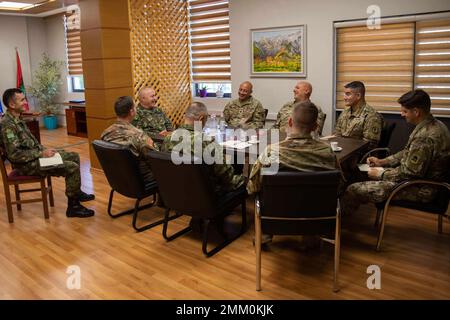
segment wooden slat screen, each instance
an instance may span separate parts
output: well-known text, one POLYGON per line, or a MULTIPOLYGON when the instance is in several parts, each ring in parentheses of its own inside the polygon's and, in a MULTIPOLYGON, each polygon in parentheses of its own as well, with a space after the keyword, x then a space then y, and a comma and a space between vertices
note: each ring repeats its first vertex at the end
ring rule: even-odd
POLYGON ((406 23, 382 24, 380 29, 369 29, 365 26, 361 27, 346 27, 337 29, 336 99, 336 109, 344 109, 345 105, 343 99, 344 85, 352 81, 362 81, 366 87, 366 99, 369 104, 380 111, 399 111, 399 104, 395 101, 404 93, 413 88, 414 72, 414 22, 406 23))
POLYGON ((231 81, 230 48, 229 15, 229 0, 189 0, 189 19, 190 39, 191 57, 192 65, 191 69, 192 75, 193 82, 205 82, 210 81, 217 82, 220 81, 231 81))
POLYGON ((130 35, 132 58, 134 98, 137 102, 139 91, 146 86, 154 87, 158 97, 157 104, 176 125, 183 122, 185 112, 192 100, 190 77, 188 24, 188 6, 186 1, 174 0, 130 0, 130 25, 131 31, 130 35))
POLYGON ((82 61, 81 45, 80 30, 80 21, 79 10, 75 10, 64 15, 66 35, 66 46, 68 66, 68 72, 71 76, 83 74, 82 61))
POLYGON ((450 115, 450 19, 444 19, 442 20, 418 21, 416 27, 416 66, 415 81, 416 87, 424 90, 430 94, 432 102, 432 114, 443 114, 450 115))

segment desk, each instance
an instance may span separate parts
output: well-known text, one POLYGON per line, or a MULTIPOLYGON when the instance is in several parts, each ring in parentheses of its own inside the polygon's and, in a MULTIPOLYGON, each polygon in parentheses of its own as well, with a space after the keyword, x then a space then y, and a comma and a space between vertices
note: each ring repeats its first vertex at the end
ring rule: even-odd
POLYGON ((67 135, 73 135, 81 137, 87 137, 87 125, 86 118, 85 103, 69 103, 71 102, 63 104, 69 106, 69 108, 65 110, 66 116, 67 135))

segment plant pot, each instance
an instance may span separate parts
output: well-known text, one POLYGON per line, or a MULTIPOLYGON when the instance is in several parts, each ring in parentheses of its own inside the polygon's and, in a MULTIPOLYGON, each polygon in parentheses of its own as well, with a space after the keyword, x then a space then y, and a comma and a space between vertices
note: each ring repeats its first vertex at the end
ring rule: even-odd
POLYGON ((57 127, 57 117, 54 115, 46 115, 43 117, 44 121, 44 125, 46 129, 51 130, 56 129, 57 127))
POLYGON ((200 97, 206 97, 207 95, 207 90, 205 89, 201 89, 200 91, 199 89, 200 97))

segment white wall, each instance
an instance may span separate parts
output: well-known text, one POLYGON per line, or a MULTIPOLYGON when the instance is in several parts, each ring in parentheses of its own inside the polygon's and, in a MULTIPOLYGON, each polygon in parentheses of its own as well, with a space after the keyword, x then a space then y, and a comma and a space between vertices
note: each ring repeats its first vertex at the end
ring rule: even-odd
MULTIPOLYGON (((0 68, 1 72, 0 83, 0 92, 3 93, 7 88, 16 87, 16 58, 14 49, 17 45, 20 56, 25 86, 30 86, 33 72, 37 69, 42 58, 42 55, 45 51, 52 59, 59 60, 66 62, 65 40, 63 19, 61 14, 44 18, 24 17, 0 15, 0 68)), ((54 101, 61 102, 77 99, 84 99, 84 93, 72 93, 68 92, 67 79, 67 69, 64 65, 61 71, 63 82, 59 94, 54 101)), ((61 110, 58 119, 59 125, 65 125, 65 117, 64 110, 61 110)), ((29 99, 31 110, 35 110, 36 101, 31 98, 29 99)))
POLYGON ((446 0, 413 1, 409 0, 379 0, 375 2, 371 0, 336 0, 230 0, 231 58, 232 85, 233 95, 235 98, 240 83, 249 79, 254 85, 254 96, 261 101, 264 107, 269 109, 269 116, 274 116, 285 102, 293 99, 293 88, 299 79, 289 78, 250 78, 250 29, 257 28, 274 27, 307 24, 307 75, 306 80, 312 83, 313 87, 312 101, 321 106, 327 117, 324 134, 328 134, 331 130, 332 117, 333 91, 333 21, 364 18, 368 16, 366 12, 368 6, 375 4, 381 7, 381 16, 388 16, 450 10, 450 2, 446 0))
POLYGON ((0 96, 8 88, 16 87, 16 58, 15 47, 17 47, 21 61, 22 72, 25 85, 29 85, 31 82, 31 74, 29 54, 28 34, 27 29, 27 19, 24 17, 17 17, 0 15, 0 69, 1 73, 0 80, 0 96))

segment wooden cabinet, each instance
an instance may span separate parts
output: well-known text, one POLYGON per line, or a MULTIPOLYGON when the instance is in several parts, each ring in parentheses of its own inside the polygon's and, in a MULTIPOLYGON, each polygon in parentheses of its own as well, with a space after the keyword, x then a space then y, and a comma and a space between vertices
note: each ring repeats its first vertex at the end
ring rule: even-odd
POLYGON ((69 135, 73 135, 81 137, 87 137, 87 127, 85 107, 77 104, 78 105, 69 104, 69 109, 65 110, 66 114, 66 118, 67 134, 69 135))
POLYGON ((24 120, 27 126, 33 135, 35 136, 39 143, 41 142, 40 139, 40 134, 39 121, 35 118, 25 118, 22 120, 24 120))

